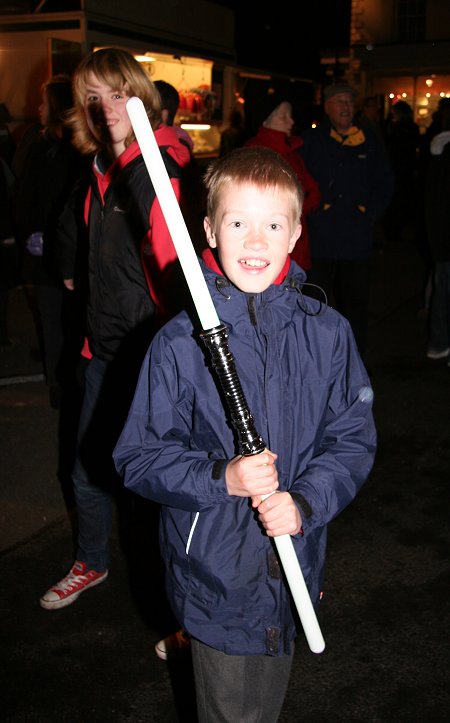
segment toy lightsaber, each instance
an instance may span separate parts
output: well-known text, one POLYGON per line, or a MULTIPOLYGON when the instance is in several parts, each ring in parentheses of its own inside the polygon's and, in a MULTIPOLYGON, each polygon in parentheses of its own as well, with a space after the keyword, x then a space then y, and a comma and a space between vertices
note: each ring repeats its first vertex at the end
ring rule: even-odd
MULTIPOLYGON (((211 353, 212 362, 227 400, 233 424, 237 432, 241 454, 248 456, 263 452, 267 446, 256 431, 253 418, 246 402, 236 370, 234 360, 228 346, 228 329, 219 320, 195 251, 169 178, 143 104, 139 98, 133 97, 127 101, 126 108, 148 172, 170 233, 203 330, 201 337, 211 353)), ((326 647, 290 535, 273 537, 310 649, 315 653, 321 653, 326 647)))

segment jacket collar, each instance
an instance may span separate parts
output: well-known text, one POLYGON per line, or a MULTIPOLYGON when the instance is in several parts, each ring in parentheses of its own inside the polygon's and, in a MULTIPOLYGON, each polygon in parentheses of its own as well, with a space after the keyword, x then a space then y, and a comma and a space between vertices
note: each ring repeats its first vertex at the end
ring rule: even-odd
MULTIPOLYGON (((127 147, 119 157, 115 159, 104 172, 101 169, 98 156, 94 157, 93 170, 94 174, 97 179, 98 186, 102 199, 108 187, 115 175, 121 171, 139 156, 141 156, 141 151, 138 142, 135 140, 127 147)), ((180 141, 174 127, 161 125, 155 132, 155 138, 159 147, 165 149, 169 156, 171 156, 181 168, 187 166, 191 159, 191 155, 189 149, 186 144, 180 141)))
POLYGON ((260 145, 267 146, 275 150, 281 154, 286 154, 287 152, 295 150, 299 148, 303 145, 303 140, 300 136, 292 135, 290 136, 285 132, 262 126, 261 125, 255 137, 249 141, 246 145, 260 145))
POLYGON ((339 143, 344 146, 358 146, 364 143, 366 139, 363 130, 357 126, 354 125, 349 128, 347 133, 343 135, 337 131, 333 126, 330 132, 330 137, 337 141, 339 143))

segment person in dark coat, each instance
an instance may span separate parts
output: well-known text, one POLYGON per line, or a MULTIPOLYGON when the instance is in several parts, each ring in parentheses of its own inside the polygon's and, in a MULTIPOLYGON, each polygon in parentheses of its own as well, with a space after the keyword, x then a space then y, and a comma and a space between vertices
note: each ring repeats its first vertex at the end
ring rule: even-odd
POLYGON ((393 188, 393 176, 383 148, 377 136, 367 126, 363 127, 354 122, 354 90, 346 84, 338 83, 327 87, 324 92, 326 119, 315 129, 309 129, 303 133, 304 144, 299 150, 314 178, 318 181, 321 193, 321 207, 309 216, 312 267, 307 280, 320 288, 314 290, 305 286, 305 292, 324 300, 323 289, 327 299, 350 321, 361 355, 366 351, 371 259, 373 247, 373 232, 375 223, 382 215, 392 196, 393 188))
POLYGON ((425 190, 426 190, 425 202, 428 239, 434 266, 433 271, 433 279, 429 325, 429 333, 427 355, 429 359, 447 359, 450 366, 450 202, 450 108, 443 117, 443 130, 432 139, 430 145, 430 156, 427 169, 425 190))
POLYGON ((301 231, 300 219, 303 196, 296 174, 285 160, 271 149, 254 147, 236 149, 222 158, 207 171, 208 209, 205 227, 209 247, 203 255, 203 271, 218 315, 229 331, 229 344, 255 424, 271 448, 252 456, 241 456, 217 384, 188 312, 181 312, 157 334, 146 356, 128 418, 114 452, 115 463, 128 488, 161 504, 160 540, 167 573, 167 594, 177 619, 191 637, 199 721, 277 721, 288 684, 297 626, 288 589, 272 545, 273 537, 290 535, 314 605, 321 597, 328 523, 351 502, 369 474, 374 458, 376 438, 371 409, 373 393, 348 322, 331 308, 320 313, 320 303, 301 294, 306 275, 289 255, 301 231))
POLYGON ((412 107, 406 102, 401 100, 392 105, 390 117, 386 125, 385 137, 386 149, 394 175, 394 193, 385 215, 384 228, 387 241, 397 242, 412 235, 417 227, 418 211, 419 151, 420 135, 419 126, 414 121, 412 107))
POLYGON ((0 349, 11 349, 12 343, 9 335, 8 322, 8 313, 9 293, 17 284, 19 280, 19 266, 18 245, 16 241, 16 234, 14 220, 11 207, 14 183, 14 178, 10 169, 4 160, 0 158, 0 349))
POLYGON ((65 343, 73 331, 68 324, 73 300, 65 289, 56 267, 58 219, 76 182, 84 170, 81 156, 72 145, 70 133, 64 123, 66 115, 73 105, 71 79, 63 74, 49 79, 42 87, 42 101, 39 107, 39 113, 42 130, 29 147, 21 174, 18 178, 14 202, 16 227, 23 250, 22 278, 36 301, 37 332, 41 342, 45 373, 51 405, 58 409, 65 373, 63 365, 65 343))

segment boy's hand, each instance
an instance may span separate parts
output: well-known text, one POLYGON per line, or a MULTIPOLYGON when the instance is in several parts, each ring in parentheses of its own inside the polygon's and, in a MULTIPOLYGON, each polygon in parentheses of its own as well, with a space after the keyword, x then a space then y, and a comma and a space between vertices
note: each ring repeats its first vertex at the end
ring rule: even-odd
POLYGON ((299 533, 302 527, 302 519, 299 510, 292 497, 288 492, 279 492, 272 495, 263 501, 258 497, 252 498, 252 506, 257 507, 259 515, 259 520, 263 526, 268 536, 273 537, 280 536, 286 534, 293 535, 299 533))
POLYGON ((277 471, 275 465, 277 455, 267 450, 259 454, 253 456, 243 457, 239 456, 230 461, 227 466, 225 477, 227 488, 229 495, 244 497, 259 497, 272 493, 277 489, 279 484, 277 471))

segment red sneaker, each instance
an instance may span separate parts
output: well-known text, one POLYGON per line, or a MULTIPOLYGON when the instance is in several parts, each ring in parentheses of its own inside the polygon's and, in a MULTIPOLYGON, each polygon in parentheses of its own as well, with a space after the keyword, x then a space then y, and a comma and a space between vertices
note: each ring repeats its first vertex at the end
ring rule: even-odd
POLYGON ((72 604, 79 596, 83 591, 100 583, 108 577, 108 570, 102 572, 98 572, 94 570, 86 570, 86 564, 77 560, 67 575, 55 585, 48 590, 40 599, 40 606, 48 610, 58 609, 72 604))

